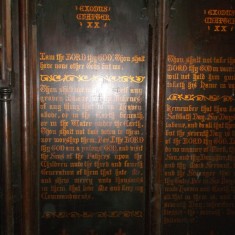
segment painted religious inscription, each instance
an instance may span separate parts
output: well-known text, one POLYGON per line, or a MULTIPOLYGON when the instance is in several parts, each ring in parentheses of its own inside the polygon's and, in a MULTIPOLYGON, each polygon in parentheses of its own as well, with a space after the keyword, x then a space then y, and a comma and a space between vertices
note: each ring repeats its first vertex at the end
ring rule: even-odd
POLYGON ((40 141, 40 234, 66 234, 71 235, 80 234, 84 235, 91 234, 99 235, 110 234, 144 234, 146 179, 145 175, 146 149, 146 115, 147 57, 148 24, 146 19, 140 16, 144 1, 71 1, 44 1, 40 10, 38 28, 38 85, 40 141))
POLYGON ((234 172, 235 162, 235 82, 235 53, 234 48, 235 36, 234 32, 235 16, 234 12, 235 2, 231 1, 196 1, 188 1, 184 6, 178 1, 174 1, 169 19, 166 66, 165 147, 163 178, 162 212, 163 234, 229 234, 233 230, 233 222, 235 218, 235 205, 234 201, 235 191, 235 176, 234 172), (195 9, 189 13, 188 9, 195 9))

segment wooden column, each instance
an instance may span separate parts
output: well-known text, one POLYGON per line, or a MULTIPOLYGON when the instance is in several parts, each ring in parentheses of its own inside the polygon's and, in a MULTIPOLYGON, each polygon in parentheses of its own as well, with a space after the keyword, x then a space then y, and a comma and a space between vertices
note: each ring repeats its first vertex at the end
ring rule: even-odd
POLYGON ((154 190, 153 197, 152 230, 152 234, 155 235, 161 234, 161 212, 162 214, 161 207, 162 183, 162 171, 164 144, 164 110, 165 84, 165 79, 164 75, 165 69, 165 42, 166 40, 165 36, 166 24, 165 20, 166 8, 166 2, 161 0, 157 4, 156 9, 157 11, 155 20, 156 22, 154 34, 155 38, 153 47, 155 56, 154 61, 154 92, 153 90, 154 95, 155 105, 153 109, 156 110, 153 116, 154 122, 153 129, 155 132, 153 135, 154 148, 153 146, 154 165, 153 186, 154 190))
POLYGON ((31 175, 30 147, 30 135, 29 100, 30 100, 29 93, 29 60, 28 51, 29 45, 28 14, 28 0, 19 0, 19 16, 20 38, 20 75, 21 97, 21 143, 22 175, 22 199, 23 197, 22 206, 22 235, 31 235, 33 234, 31 230, 32 212, 31 175))
POLYGON ((12 155, 11 148, 12 150, 11 141, 11 106, 10 101, 11 103, 10 97, 12 92, 10 88, 0 88, 0 104, 1 114, 0 119, 1 117, 1 127, 2 145, 1 153, 2 157, 1 162, 2 160, 2 174, 3 180, 2 178, 3 188, 3 224, 2 222, 3 228, 3 234, 8 235, 13 235, 13 202, 12 197, 13 199, 12 180, 12 155))

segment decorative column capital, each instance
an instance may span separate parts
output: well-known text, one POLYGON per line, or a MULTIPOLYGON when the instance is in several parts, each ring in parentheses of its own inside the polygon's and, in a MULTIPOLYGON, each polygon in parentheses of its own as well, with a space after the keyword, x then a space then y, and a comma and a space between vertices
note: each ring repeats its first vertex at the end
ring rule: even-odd
POLYGON ((12 91, 12 89, 7 87, 2 87, 4 88, 0 88, 0 101, 6 102, 12 100, 10 98, 12 91))

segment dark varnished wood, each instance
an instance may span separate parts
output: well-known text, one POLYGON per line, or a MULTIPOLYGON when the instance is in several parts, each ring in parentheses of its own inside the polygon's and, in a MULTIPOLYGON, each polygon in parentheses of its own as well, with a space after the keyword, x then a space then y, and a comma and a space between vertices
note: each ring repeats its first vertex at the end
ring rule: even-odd
POLYGON ((1 71, 1 76, 0 80, 1 82, 4 86, 8 86, 9 83, 10 85, 10 76, 12 69, 12 38, 11 31, 12 33, 11 14, 11 0, 2 0, 1 3, 1 43, 1 71))
POLYGON ((3 199, 3 234, 9 235, 13 235, 13 201, 12 178, 12 155, 11 148, 12 150, 11 141, 11 101, 10 97, 12 92, 10 88, 0 88, 0 103, 1 117, 0 115, 1 121, 1 153, 2 169, 3 199))
POLYGON ((153 48, 155 56, 153 60, 153 73, 154 79, 153 92, 153 108, 154 112, 153 117, 153 156, 153 174, 152 178, 153 186, 152 211, 151 234, 158 235, 156 234, 161 234, 161 199, 162 191, 161 193, 162 183, 161 177, 163 171, 162 167, 164 147, 164 112, 162 107, 164 107, 165 85, 165 80, 164 76, 165 68, 165 29, 166 31, 165 24, 166 26, 165 17, 166 5, 165 1, 158 1, 156 8, 156 12, 157 12, 155 20, 154 37, 154 43, 153 48))
POLYGON ((29 48, 29 38, 28 21, 28 17, 29 9, 28 11, 29 2, 26 0, 20 0, 19 3, 19 18, 20 36, 19 34, 20 42, 20 78, 21 82, 20 86, 21 92, 21 144, 22 174, 22 195, 23 199, 22 204, 22 235, 31 235, 32 233, 31 229, 32 209, 31 184, 31 176, 30 141, 30 134, 29 101, 30 97, 29 96, 29 56, 28 52, 29 48))

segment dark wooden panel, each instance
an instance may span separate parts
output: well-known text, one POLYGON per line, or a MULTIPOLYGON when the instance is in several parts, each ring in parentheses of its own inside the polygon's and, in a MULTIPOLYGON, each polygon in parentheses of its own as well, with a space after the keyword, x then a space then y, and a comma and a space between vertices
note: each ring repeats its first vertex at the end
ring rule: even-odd
POLYGON ((146 139, 147 103, 148 21, 143 11, 144 1, 86 1, 56 1, 43 1, 39 9, 38 28, 38 93, 40 153, 40 234, 47 234, 144 234, 147 212, 145 208, 147 187, 146 180, 146 139))
POLYGON ((234 234, 233 226, 235 217, 234 188, 235 182, 234 167, 235 151, 234 147, 235 127, 235 100, 234 96, 235 46, 235 32, 234 28, 235 20, 235 1, 168 1, 169 5, 167 17, 166 44, 166 95, 165 118, 165 140, 162 181, 164 185, 162 189, 162 222, 163 234, 234 234))

